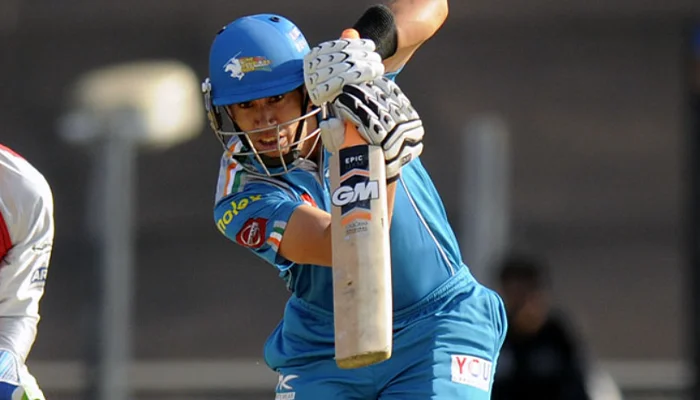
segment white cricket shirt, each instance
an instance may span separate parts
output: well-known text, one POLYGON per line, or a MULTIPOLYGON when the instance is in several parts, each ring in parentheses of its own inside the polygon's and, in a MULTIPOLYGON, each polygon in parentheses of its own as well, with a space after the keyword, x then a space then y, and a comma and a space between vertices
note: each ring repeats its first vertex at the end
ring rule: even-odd
POLYGON ((26 359, 36 337, 36 329, 39 318, 39 303, 43 294, 54 238, 54 207, 51 189, 43 175, 26 160, 10 149, 0 144, 0 349, 10 350, 22 359, 26 359))

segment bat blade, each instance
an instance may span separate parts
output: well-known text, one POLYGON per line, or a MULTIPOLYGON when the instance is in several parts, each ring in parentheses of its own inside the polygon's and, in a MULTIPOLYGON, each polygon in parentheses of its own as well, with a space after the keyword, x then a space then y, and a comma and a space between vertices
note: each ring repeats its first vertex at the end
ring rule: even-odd
POLYGON ((386 360, 391 356, 392 340, 392 295, 386 183, 383 151, 378 147, 364 144, 345 148, 339 151, 331 167, 332 207, 333 275, 336 364, 342 368, 358 368, 386 360))
MULTIPOLYGON (((366 144, 353 124, 346 123, 344 146, 330 159, 333 274, 334 315, 335 331, 335 359, 338 366, 345 369, 365 367, 389 359, 392 353, 392 289, 386 176, 384 156, 381 147, 366 144)), ((360 37, 355 30, 345 30, 342 37, 360 37)))

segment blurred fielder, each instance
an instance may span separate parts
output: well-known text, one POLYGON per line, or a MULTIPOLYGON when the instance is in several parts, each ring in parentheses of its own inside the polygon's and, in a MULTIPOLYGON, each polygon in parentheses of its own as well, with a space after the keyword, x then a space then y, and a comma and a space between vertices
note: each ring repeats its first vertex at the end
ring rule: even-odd
POLYGON ((36 337, 39 318, 39 304, 43 294, 54 237, 53 200, 50 187, 43 176, 26 160, 5 146, 0 145, 0 400, 43 400, 44 396, 26 367, 25 362, 36 337))
POLYGON ((215 200, 214 220, 221 233, 277 268, 291 293, 282 320, 265 344, 264 355, 267 365, 279 373, 276 399, 490 399, 494 368, 507 327, 502 299, 476 281, 463 261, 440 198, 420 160, 423 134, 422 121, 394 80, 416 49, 438 30, 447 16, 447 0, 396 0, 389 6, 370 7, 353 26, 363 39, 335 39, 310 49, 303 34, 291 21, 279 15, 261 14, 238 18, 218 32, 210 49, 209 76, 203 85, 206 106, 213 130, 224 145, 215 200), (336 118, 353 122, 369 144, 382 146, 385 154, 390 225, 394 317, 393 356, 385 362, 358 369, 339 369, 334 361, 334 337, 328 157, 344 140, 336 118), (335 118, 321 120, 320 105, 329 105, 335 112, 335 118), (376 112, 377 107, 392 108, 391 114, 376 112))

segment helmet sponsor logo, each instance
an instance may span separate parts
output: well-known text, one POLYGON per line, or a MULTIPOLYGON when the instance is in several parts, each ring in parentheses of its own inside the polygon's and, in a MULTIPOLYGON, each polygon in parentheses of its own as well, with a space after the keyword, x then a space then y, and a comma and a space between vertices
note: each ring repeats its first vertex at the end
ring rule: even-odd
POLYGON ((295 47, 298 52, 302 52, 307 46, 306 40, 305 39, 302 35, 300 31, 297 27, 293 27, 288 33, 288 35, 294 44, 295 47))
POLYGON ((240 80, 244 77, 246 73, 257 71, 266 71, 268 72, 272 70, 271 66, 272 61, 263 56, 245 57, 238 57, 239 52, 225 63, 223 67, 224 71, 230 74, 231 77, 240 80))
POLYGON ((296 40, 301 36, 301 32, 300 31, 297 27, 293 27, 288 34, 292 40, 296 40))

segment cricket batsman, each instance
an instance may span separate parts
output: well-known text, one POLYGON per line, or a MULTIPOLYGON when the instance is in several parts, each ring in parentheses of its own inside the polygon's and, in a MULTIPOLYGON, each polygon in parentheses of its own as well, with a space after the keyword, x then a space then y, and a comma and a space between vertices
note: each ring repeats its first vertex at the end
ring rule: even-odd
POLYGON ((35 379, 28 371, 25 362, 36 337, 39 318, 39 304, 43 295, 54 237, 54 214, 51 188, 42 174, 25 159, 10 149, 0 144, 0 400, 44 400, 44 396, 35 379))
POLYGON ((394 79, 416 50, 439 29, 448 14, 447 0, 397 0, 388 5, 369 7, 353 26, 361 38, 331 40, 311 49, 301 31, 288 18, 273 14, 250 15, 234 20, 217 33, 210 48, 209 77, 203 82, 204 100, 212 128, 224 147, 215 198, 214 222, 221 233, 275 267, 291 292, 282 320, 266 341, 263 355, 268 366, 279 374, 275 399, 314 400, 318 399, 397 400, 489 399, 497 359, 507 328, 504 305, 496 293, 477 282, 461 259, 460 251, 439 196, 419 157, 423 149, 423 126, 420 118, 394 79), (353 122, 369 144, 382 146, 385 156, 390 225, 394 321, 392 358, 383 362, 358 369, 339 369, 334 360, 334 338, 331 224, 328 156, 343 143, 343 129, 337 129, 340 121, 353 122), (323 115, 321 105, 329 105, 334 111, 331 119, 323 115), (378 108, 393 110, 380 115, 378 108))

